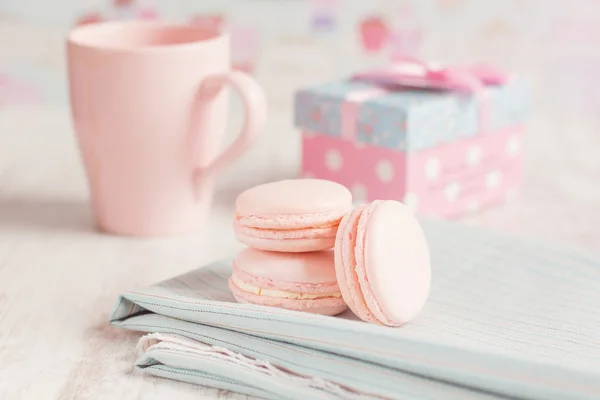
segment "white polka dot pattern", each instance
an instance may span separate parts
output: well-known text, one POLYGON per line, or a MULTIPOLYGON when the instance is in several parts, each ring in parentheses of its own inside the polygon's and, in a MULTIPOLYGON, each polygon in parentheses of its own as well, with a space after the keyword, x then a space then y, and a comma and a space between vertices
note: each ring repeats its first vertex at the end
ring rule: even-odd
POLYGON ((389 182, 393 179, 394 175, 394 170, 393 166, 389 161, 385 160, 381 160, 377 163, 376 170, 376 176, 380 181, 385 183, 389 182))
POLYGON ((325 164, 328 169, 332 172, 336 172, 341 170, 343 166, 343 158, 339 150, 335 149, 329 149, 325 154, 325 164))
POLYGON ((519 138, 515 136, 512 136, 507 140, 506 145, 506 152, 509 156, 513 157, 517 156, 520 151, 521 147, 521 142, 519 138))
POLYGON ((457 182, 454 182, 449 184, 445 187, 444 192, 446 199, 451 202, 455 201, 458 197, 460 193, 461 189, 461 185, 457 182))
MULTIPOLYGON (((403 153, 382 149, 367 142, 354 141, 341 143, 339 138, 331 138, 324 135, 304 141, 305 149, 312 157, 303 157, 303 177, 330 179, 347 186, 357 204, 376 199, 391 199, 401 201, 412 210, 426 216, 437 215, 441 218, 475 213, 498 200, 507 200, 515 196, 515 191, 510 189, 520 184, 521 177, 520 164, 524 141, 519 131, 509 131, 487 138, 473 138, 459 144, 446 144, 442 147, 421 152, 403 153)), ((382 131, 381 139, 385 139, 393 130, 382 131)))
POLYGON ((489 188, 493 188, 497 187, 501 184, 503 177, 503 175, 501 171, 497 170, 493 170, 486 175, 485 182, 487 187, 489 188))
POLYGON ((436 157, 432 157, 427 160, 425 167, 425 174, 428 180, 435 180, 439 178, 440 174, 441 167, 441 163, 439 159, 436 157))
POLYGON ((467 151, 466 160, 468 165, 471 166, 478 166, 481 161, 483 154, 482 149, 479 145, 475 145, 470 147, 467 151))
POLYGON ((367 201, 368 195, 368 194, 366 186, 360 183, 354 183, 350 189, 352 194, 353 200, 355 202, 357 202, 362 203, 367 201))
POLYGON ((403 204, 410 208, 410 209, 414 211, 416 210, 418 206, 419 200, 417 195, 413 193, 406 193, 403 200, 403 204))

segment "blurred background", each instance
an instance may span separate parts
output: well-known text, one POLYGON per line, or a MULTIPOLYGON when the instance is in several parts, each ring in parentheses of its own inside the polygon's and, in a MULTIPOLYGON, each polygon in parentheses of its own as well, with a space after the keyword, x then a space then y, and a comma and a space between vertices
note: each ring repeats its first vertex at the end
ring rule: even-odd
MULTIPOLYGON (((6 0, 0 1, 0 156, 0 191, 18 192, 21 198, 34 197, 42 181, 45 193, 51 193, 56 182, 73 182, 55 193, 55 197, 75 199, 86 197, 83 173, 77 166, 77 155, 70 125, 64 57, 64 38, 70 27, 114 19, 167 19, 217 27, 232 34, 234 67, 252 73, 265 88, 271 110, 267 129, 258 146, 223 175, 219 200, 229 205, 240 190, 252 184, 296 175, 300 157, 300 137, 291 120, 293 93, 297 88, 341 77, 362 68, 387 62, 395 54, 415 55, 428 60, 452 63, 487 61, 525 76, 532 89, 532 109, 528 124, 526 144, 525 186, 517 198, 505 205, 465 217, 464 222, 599 248, 600 204, 600 52, 600 0, 510 0, 498 1, 454 0, 55 0, 6 0), (10 174, 21 165, 34 162, 41 167, 14 176, 10 174)), ((239 126, 239 112, 234 114, 229 132, 236 132, 239 126)))

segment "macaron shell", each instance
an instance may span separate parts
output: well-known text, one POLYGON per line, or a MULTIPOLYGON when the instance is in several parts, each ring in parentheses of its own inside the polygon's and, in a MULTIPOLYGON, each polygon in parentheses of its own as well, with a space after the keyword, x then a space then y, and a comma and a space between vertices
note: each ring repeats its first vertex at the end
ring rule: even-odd
POLYGON ((307 312, 324 315, 335 315, 339 314, 347 309, 345 302, 341 297, 327 297, 318 299, 306 300, 296 300, 284 298, 261 296, 241 290, 230 279, 228 282, 229 288, 237 302, 242 303, 261 305, 286 309, 291 310, 307 312))
MULTIPOLYGON (((317 283, 303 282, 294 282, 278 281, 265 277, 261 277, 249 274, 249 273, 239 270, 234 263, 232 276, 233 276, 251 286, 271 290, 278 290, 302 294, 324 294, 339 293, 340 291, 337 281, 317 283)), ((301 253, 281 253, 284 254, 303 254, 301 253)))
POLYGON ((409 208, 397 201, 380 201, 372 204, 363 214, 359 223, 356 253, 359 257, 357 261, 359 279, 365 300, 370 311, 383 323, 387 325, 398 326, 410 321, 421 311, 427 299, 431 283, 431 270, 429 250, 425 236, 417 220, 409 208))
POLYGON ((236 200, 236 210, 239 215, 264 214, 296 214, 329 212, 350 207, 352 202, 352 196, 349 190, 344 186, 332 181, 316 179, 293 179, 268 183, 256 186, 241 193, 236 200))
POLYGON ((359 281, 356 271, 356 263, 355 252, 358 224, 360 217, 367 206, 359 206, 343 218, 340 224, 337 236, 334 250, 335 254, 335 266, 336 274, 340 291, 349 308, 362 320, 370 322, 379 322, 370 311, 365 302, 359 281))
MULTIPOLYGON (((282 289, 279 285, 285 284, 294 285, 319 284, 336 285, 336 274, 334 266, 334 252, 330 250, 297 254, 293 253, 286 253, 262 251, 252 248, 244 248, 237 256, 234 261, 234 273, 239 272, 244 273, 256 279, 267 279, 271 287, 282 289)), ((254 280, 251 284, 257 284, 258 280, 254 280)), ((336 286, 333 291, 338 291, 336 286)))
POLYGON ((334 246, 335 241, 335 237, 307 239, 287 239, 285 240, 253 238, 255 237, 246 236, 236 232, 236 236, 239 241, 253 248, 266 251, 281 252, 291 252, 295 253, 319 251, 330 249, 334 246))
POLYGON ((355 231, 356 239, 353 247, 355 260, 355 272, 357 281, 361 292, 365 307, 369 310, 375 321, 384 325, 389 325, 394 326, 398 324, 388 318, 379 305, 370 287, 367 274, 367 270, 365 266, 365 259, 364 255, 366 231, 368 227, 368 223, 375 208, 382 201, 375 201, 365 207, 358 220, 355 227, 355 231))

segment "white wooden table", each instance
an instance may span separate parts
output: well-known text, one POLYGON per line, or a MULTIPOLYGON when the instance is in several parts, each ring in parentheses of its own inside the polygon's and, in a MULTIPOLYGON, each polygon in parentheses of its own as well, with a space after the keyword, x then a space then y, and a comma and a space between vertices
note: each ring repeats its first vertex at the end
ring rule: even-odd
MULTIPOLYGON (((267 132, 256 148, 223 175, 213 215, 202 232, 195 237, 143 240, 106 236, 92 230, 84 177, 71 131, 68 111, 64 109, 13 109, 0 112, 0 398, 5 400, 20 399, 159 399, 246 398, 209 389, 145 376, 133 371, 134 347, 140 334, 118 330, 108 325, 107 319, 116 297, 122 291, 150 284, 227 255, 241 246, 234 241, 230 222, 233 202, 238 192, 256 183, 294 176, 299 158, 297 134, 292 130, 289 115, 275 113, 270 118, 267 132)), ((579 246, 600 250, 600 169, 600 135, 581 118, 540 114, 532 118, 527 141, 526 186, 512 203, 468 217, 464 222, 522 235, 535 236, 579 246)))

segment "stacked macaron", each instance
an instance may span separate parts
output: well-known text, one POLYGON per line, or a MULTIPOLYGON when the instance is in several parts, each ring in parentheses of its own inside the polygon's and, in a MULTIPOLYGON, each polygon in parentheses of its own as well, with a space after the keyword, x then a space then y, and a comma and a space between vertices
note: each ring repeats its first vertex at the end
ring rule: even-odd
POLYGON ((337 282, 332 252, 330 250, 302 253, 292 253, 263 251, 251 248, 246 248, 239 253, 234 262, 232 275, 229 282, 229 286, 236 300, 241 303, 249 303, 326 315, 336 315, 347 309, 337 282))
POLYGON ((241 251, 234 261, 232 276, 229 281, 229 287, 238 302, 264 305, 328 315, 339 314, 347 308, 338 285, 334 264, 334 247, 338 226, 342 219, 352 208, 352 195, 344 186, 327 180, 287 180, 260 185, 247 190, 239 195, 236 201, 234 228, 237 239, 250 247, 241 251))
POLYGON ((431 278, 429 251, 425 237, 417 220, 407 206, 395 201, 378 201, 353 208, 351 195, 347 188, 331 181, 307 179, 281 181, 257 186, 242 193, 237 197, 234 227, 237 238, 250 247, 242 251, 235 260, 229 286, 237 302, 256 304, 329 315, 337 314, 349 307, 361 320, 390 326, 399 326, 413 319, 423 307, 428 296, 431 278))
POLYGON ((239 195, 236 201, 236 211, 234 227, 237 238, 243 243, 260 250, 291 252, 310 252, 333 248, 338 226, 341 220, 352 208, 352 196, 349 190, 341 185, 327 180, 307 179, 286 180, 260 185, 249 189, 239 195))

